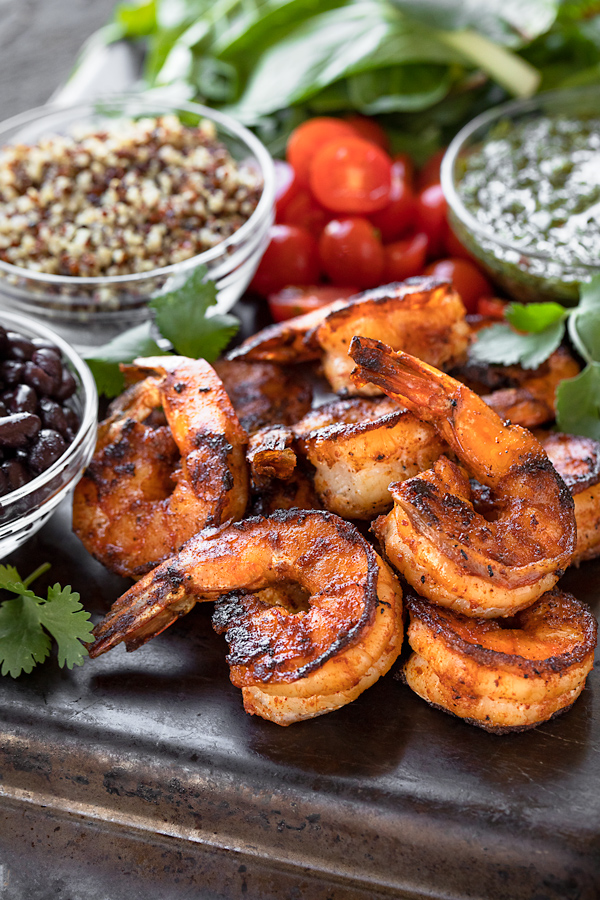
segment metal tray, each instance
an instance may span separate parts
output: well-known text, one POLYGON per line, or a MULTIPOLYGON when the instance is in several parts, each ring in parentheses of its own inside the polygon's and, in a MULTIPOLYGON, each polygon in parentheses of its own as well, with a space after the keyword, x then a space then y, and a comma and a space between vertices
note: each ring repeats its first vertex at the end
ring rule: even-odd
MULTIPOLYGON (((531 732, 505 736, 490 735, 428 707, 390 673, 351 705, 324 717, 283 728, 243 713, 240 692, 229 683, 224 639, 213 632, 206 603, 134 654, 120 648, 73 671, 60 670, 53 660, 17 680, 0 679, 0 895, 4 899, 39 898, 238 897, 364 900, 371 898, 488 898, 492 900, 595 900, 600 894, 600 689, 597 670, 590 674, 586 690, 570 712, 531 732)), ((47 583, 59 580, 79 590, 88 608, 100 616, 126 585, 90 558, 70 531, 70 508, 65 503, 50 523, 10 560, 26 574, 42 561, 52 561, 47 583)), ((600 612, 600 562, 590 562, 566 574, 562 583, 600 612)))

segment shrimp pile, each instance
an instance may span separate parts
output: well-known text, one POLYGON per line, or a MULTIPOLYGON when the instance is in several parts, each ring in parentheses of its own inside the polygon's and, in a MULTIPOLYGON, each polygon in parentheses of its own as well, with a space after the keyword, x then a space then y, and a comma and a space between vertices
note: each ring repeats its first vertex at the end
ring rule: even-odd
POLYGON ((555 384, 577 372, 577 363, 560 349, 535 373, 508 366, 483 370, 467 361, 468 346, 478 325, 468 322, 461 299, 446 282, 421 278, 368 291, 260 332, 213 365, 176 357, 138 360, 124 371, 133 383, 100 426, 97 451, 77 490, 74 505, 74 528, 90 551, 113 571, 138 579, 94 629, 93 659, 122 643, 131 652, 205 601, 214 603, 213 627, 226 638, 231 682, 241 690, 245 711, 283 725, 324 714, 353 701, 392 667, 402 651, 404 589, 410 653, 402 667, 404 681, 427 702, 493 732, 530 728, 568 708, 584 687, 596 641, 595 621, 584 605, 555 586, 568 565, 600 554, 600 443, 527 430, 553 421, 555 384))

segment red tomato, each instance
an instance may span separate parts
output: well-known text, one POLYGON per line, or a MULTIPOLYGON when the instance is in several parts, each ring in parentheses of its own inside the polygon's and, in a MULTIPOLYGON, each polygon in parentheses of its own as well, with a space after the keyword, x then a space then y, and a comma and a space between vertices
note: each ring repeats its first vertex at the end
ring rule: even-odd
POLYGON ((310 187, 315 197, 323 206, 336 212, 352 214, 369 214, 386 206, 389 201, 392 176, 392 163, 390 157, 377 145, 358 137, 345 137, 333 140, 322 146, 313 157, 310 167, 310 187))
POLYGON ((355 217, 331 220, 325 228, 319 242, 319 250, 322 267, 331 280, 338 285, 357 286, 361 289, 376 286, 381 283, 384 265, 384 254, 383 247, 374 228, 369 221, 363 218, 355 217))
POLYGON ((317 240, 328 222, 332 218, 333 214, 321 206, 307 190, 300 190, 290 201, 280 217, 282 223, 296 226, 307 229, 317 240))
POLYGON ((306 121, 297 127, 289 136, 286 147, 286 158, 295 171, 298 182, 302 187, 307 187, 309 182, 309 166, 314 155, 319 148, 333 139, 344 136, 355 136, 356 133, 352 126, 342 120, 331 117, 316 117, 306 121))
POLYGON ((415 172, 414 163, 411 157, 406 153, 398 153, 393 156, 393 163, 398 166, 402 165, 404 169, 403 175, 405 180, 414 192, 415 180, 415 172))
POLYGON ((422 190, 434 184, 440 184, 440 170, 441 164, 446 148, 444 147, 435 152, 420 169, 417 178, 418 189, 422 190))
POLYGON ((348 287, 338 287, 331 285, 314 285, 316 286, 297 287, 293 286, 287 287, 276 293, 269 295, 267 299, 272 318, 278 323, 295 316, 311 312, 338 299, 347 299, 358 292, 358 288, 348 287))
POLYGON ((440 184, 433 184, 418 193, 416 200, 416 226, 418 230, 426 233, 429 239, 429 254, 433 259, 441 254, 443 247, 443 241, 446 233, 447 225, 446 213, 447 207, 446 201, 440 184))
POLYGON ((492 288, 486 277, 479 271, 475 265, 466 260, 458 258, 449 258, 436 261, 428 266, 424 274, 451 281, 455 289, 460 295, 468 313, 476 312, 479 299, 492 293, 492 288))
POLYGON ((320 272, 318 244, 308 231, 294 226, 282 225, 273 225, 270 230, 270 241, 255 274, 250 287, 261 295, 266 296, 290 284, 314 283, 318 280, 320 272))
POLYGON ((390 141, 388 135, 379 123, 375 119, 357 114, 346 116, 344 120, 353 127, 357 135, 376 144, 388 154, 390 151, 390 141))
POLYGON ((401 282, 410 277, 420 275, 423 271, 426 259, 428 246, 428 239, 426 234, 420 232, 409 237, 384 246, 385 261, 384 272, 384 282, 401 282))
POLYGON ((282 160, 274 159, 275 177, 275 213, 277 222, 282 221, 282 215, 292 199, 296 196, 298 189, 297 179, 294 170, 290 164, 282 160))
POLYGON ((409 183, 405 177, 406 169, 404 161, 397 161, 392 164, 392 180, 388 205, 369 216, 370 221, 379 229, 383 243, 388 243, 398 238, 407 232, 413 224, 415 204, 415 198, 409 183))
POLYGON ((491 318, 499 320, 503 320, 508 302, 496 297, 485 296, 478 299, 476 313, 487 318, 491 318))

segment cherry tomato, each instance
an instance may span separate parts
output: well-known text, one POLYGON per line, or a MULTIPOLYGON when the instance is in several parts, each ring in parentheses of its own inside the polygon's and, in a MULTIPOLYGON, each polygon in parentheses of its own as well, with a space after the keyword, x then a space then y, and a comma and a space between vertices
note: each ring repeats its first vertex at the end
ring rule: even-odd
POLYGON ((418 230, 426 233, 429 239, 429 254, 433 259, 441 254, 443 247, 443 242, 447 226, 446 212, 447 204, 440 184, 433 184, 418 193, 416 200, 416 226, 418 230))
POLYGON ((384 251, 375 229, 368 220, 358 217, 331 220, 325 228, 319 242, 319 250, 322 267, 331 280, 337 285, 350 286, 357 286, 361 289, 375 286, 381 283, 384 265, 384 251))
POLYGON ((282 215, 292 199, 296 196, 298 189, 297 179, 294 170, 290 164, 282 160, 274 159, 275 179, 275 213, 277 222, 282 221, 282 215))
POLYGON ((388 135, 379 123, 371 117, 356 114, 346 116, 344 120, 352 126, 356 134, 364 139, 376 144, 388 154, 390 151, 390 141, 388 135))
POLYGON ((413 159, 406 153, 398 153, 393 156, 393 163, 399 167, 403 165, 403 175, 404 179, 410 186, 413 191, 415 186, 415 169, 413 159))
POLYGON ((289 136, 286 147, 286 158, 290 165, 294 168, 298 182, 302 187, 307 187, 309 182, 309 166, 314 155, 321 146, 336 138, 344 136, 355 136, 356 133, 352 126, 342 120, 331 117, 316 117, 306 121, 297 127, 289 136))
POLYGON ((338 299, 346 299, 357 293, 359 289, 352 287, 339 287, 331 285, 315 285, 313 286, 297 287, 293 286, 287 287, 276 293, 270 294, 267 299, 271 315, 275 322, 280 322, 295 316, 311 312, 338 299))
POLYGON ((317 282, 320 274, 319 254, 317 242, 309 232, 295 226, 275 225, 270 228, 270 241, 260 262, 251 284, 251 288, 261 295, 266 296, 290 284, 305 284, 317 282))
POLYGON ((508 302, 496 297, 486 296, 478 298, 477 304, 477 314, 485 317, 499 320, 503 320, 508 302))
POLYGON ((417 178, 417 186, 420 191, 434 184, 440 184, 440 171, 441 163, 446 149, 444 146, 433 154, 420 169, 417 178))
POLYGON ((388 243, 398 238, 404 234, 411 228, 414 216, 415 200, 410 184, 405 177, 406 169, 404 161, 397 161, 392 164, 392 179, 388 205, 369 216, 370 221, 380 230, 382 242, 388 243))
POLYGON ((290 200, 281 217, 281 222, 285 224, 294 225, 307 229, 317 240, 328 222, 334 216, 329 210, 325 210, 313 197, 309 191, 301 190, 290 200))
POLYGON ((401 282, 410 277, 420 275, 425 267, 428 245, 428 239, 426 233, 420 232, 409 237, 384 246, 385 263, 384 268, 384 282, 401 282))
POLYGON ((358 137, 345 137, 333 140, 322 146, 314 156, 310 165, 310 187, 315 197, 323 206, 336 212, 351 214, 369 214, 386 206, 389 201, 392 176, 392 163, 390 157, 377 145, 358 137))
POLYGON ((479 299, 492 294, 492 288, 486 277, 469 261, 459 258, 450 258, 437 261, 427 266, 424 274, 451 281, 455 289, 461 297, 468 313, 476 312, 479 299))

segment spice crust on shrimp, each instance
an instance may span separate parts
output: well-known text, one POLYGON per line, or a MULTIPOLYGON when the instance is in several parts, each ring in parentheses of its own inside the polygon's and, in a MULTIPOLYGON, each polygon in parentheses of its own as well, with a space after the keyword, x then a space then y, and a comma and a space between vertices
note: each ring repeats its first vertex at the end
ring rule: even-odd
POLYGON ((528 430, 503 423, 481 398, 454 379, 406 353, 397 353, 378 341, 355 336, 349 352, 357 365, 354 378, 372 381, 419 417, 433 425, 461 462, 460 466, 442 456, 429 471, 390 487, 395 506, 388 516, 377 518, 372 527, 391 562, 418 592, 433 602, 471 616, 493 617, 510 615, 530 605, 554 585, 570 561, 575 546, 576 532, 573 498, 537 440, 528 430), (473 508, 469 475, 488 487, 495 504, 495 518, 487 519, 473 508))
POLYGON ((89 656, 96 657, 123 641, 128 649, 135 649, 203 600, 219 600, 214 617, 215 628, 227 636, 232 683, 241 688, 246 711, 283 725, 332 711, 352 701, 390 668, 400 652, 403 637, 401 589, 392 571, 354 527, 329 512, 293 510, 277 512, 268 518, 256 517, 191 538, 177 555, 155 568, 123 595, 95 630, 89 656))
POLYGON ((238 421, 221 382, 210 365, 203 360, 192 360, 180 356, 136 360, 136 373, 147 376, 130 387, 112 406, 108 419, 100 425, 96 453, 75 490, 73 505, 73 529, 88 551, 105 566, 121 576, 138 577, 174 553, 193 534, 207 526, 216 526, 244 515, 248 499, 249 482, 245 453, 247 436, 238 421), (160 423, 163 412, 167 424, 151 425, 152 416, 157 416, 160 423))
POLYGON ((597 624, 589 609, 573 596, 555 588, 509 620, 472 619, 433 605, 409 593, 406 600, 410 620, 407 631, 408 641, 413 652, 404 665, 403 674, 407 684, 421 697, 433 705, 487 730, 500 733, 531 728, 568 709, 582 692, 587 676, 592 669, 597 636, 597 624))

